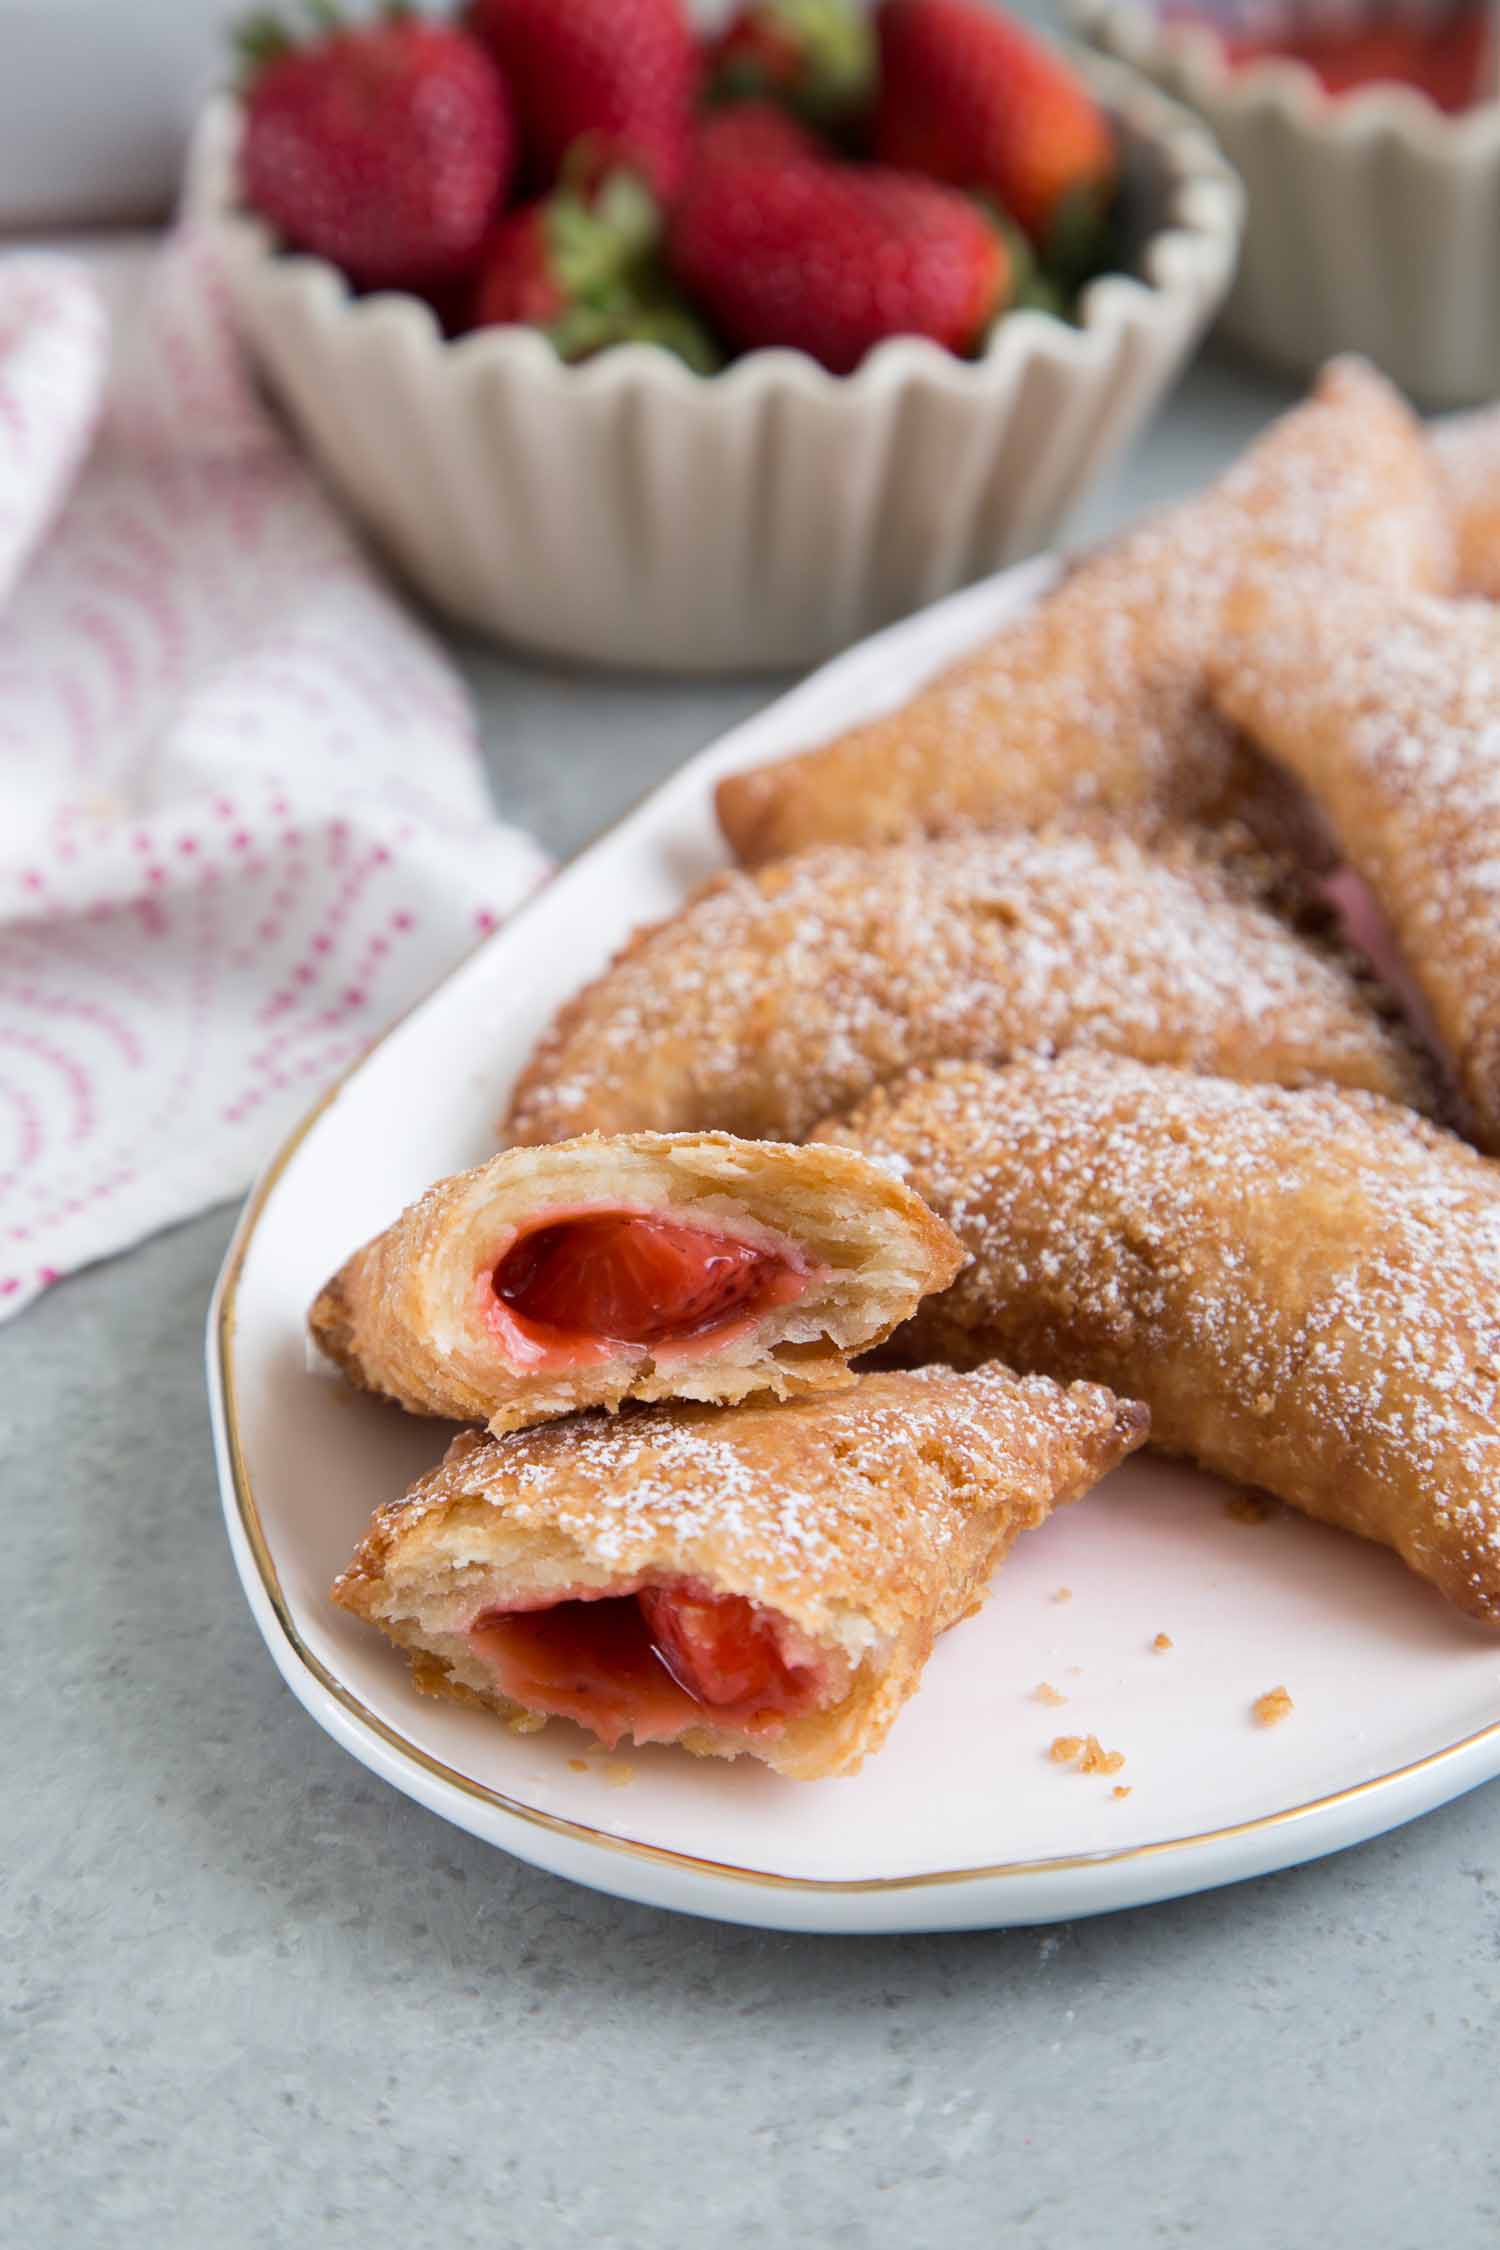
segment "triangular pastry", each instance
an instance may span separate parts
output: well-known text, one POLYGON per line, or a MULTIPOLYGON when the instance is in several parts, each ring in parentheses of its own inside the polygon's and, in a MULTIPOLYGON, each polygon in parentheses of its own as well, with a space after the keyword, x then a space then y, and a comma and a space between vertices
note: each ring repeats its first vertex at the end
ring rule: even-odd
POLYGON ((1230 606, 1228 635, 1213 667, 1219 705, 1298 778, 1322 809, 1349 865, 1368 887, 1453 1069, 1482 1146, 1500 1152, 1500 615, 1489 603, 1392 596, 1353 586, 1311 588, 1304 582, 1247 581, 1230 606))
POLYGON ((943 1369, 866 1374, 838 1393, 788 1404, 759 1401, 723 1409, 670 1405, 574 1418, 498 1439, 459 1436, 441 1465, 376 1517, 333 1597, 409 1651, 418 1687, 484 1705, 524 1725, 551 1717, 571 1718, 603 1742, 677 1742, 700 1755, 753 1755, 796 1779, 851 1772, 878 1746, 918 1681, 937 1635, 979 1606, 991 1573, 1017 1534, 1083 1492, 1145 1437, 1146 1413, 1093 1385, 1060 1386, 993 1367, 966 1375, 943 1369))
POLYGON ((1206 856, 1183 841, 1151 854, 1128 838, 1010 832, 878 849, 823 847, 751 873, 734 871, 709 880, 673 918, 637 934, 610 968, 565 1007, 520 1079, 504 1130, 510 1141, 545 1142, 583 1131, 723 1129, 792 1140, 910 1065, 952 1057, 998 1061, 1080 1045, 1287 1084, 1323 1077, 1425 1106, 1429 1073, 1352 957, 1323 938, 1328 914, 1288 895, 1273 906, 1256 872, 1206 856))
POLYGON ((969 1362, 993 1356, 1064 1379, 1094 1379, 1149 1405, 1154 1443, 1391 1548, 1454 1603, 1489 1624, 1500 1624, 1500 1172, 1457 1138, 1372 1094, 1245 1085, 1096 1055, 998 1070, 952 1063, 877 1093, 831 1135, 885 1163, 953 1223, 973 1259, 945 1294, 930 1299, 889 1347, 900 1356, 969 1362))
POLYGON ((497 1433, 586 1407, 665 1398, 729 1401, 764 1390, 783 1396, 849 1382, 848 1357, 873 1345, 956 1271, 961 1255, 951 1234, 908 1190, 849 1152, 737 1141, 726 1134, 640 1135, 511 1150, 435 1186, 341 1268, 316 1299, 309 1318, 314 1340, 358 1384, 421 1414, 487 1423, 497 1433))
POLYGON ((723 780, 716 795, 721 824, 738 858, 751 865, 834 840, 870 844, 966 826, 1040 825, 1060 817, 1103 816, 1149 834, 1174 823, 1246 821, 1262 835, 1308 845, 1297 796, 1240 747, 1203 692, 1223 595, 1248 566, 1313 566, 1334 583, 1351 576, 1394 588, 1446 588, 1452 577, 1452 542, 1435 467, 1418 424, 1396 392, 1363 362, 1340 359, 1326 368, 1311 398, 1283 417, 1213 487, 1078 563, 1055 591, 903 706, 823 745, 723 780))

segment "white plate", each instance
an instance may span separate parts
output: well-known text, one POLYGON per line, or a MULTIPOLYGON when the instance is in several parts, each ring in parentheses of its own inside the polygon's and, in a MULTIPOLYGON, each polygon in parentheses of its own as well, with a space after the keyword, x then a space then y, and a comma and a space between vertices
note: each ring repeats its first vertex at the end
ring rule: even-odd
POLYGON ((518 1737, 482 1714, 416 1696, 394 1651, 325 1598, 371 1510, 438 1457, 444 1436, 308 1370, 302 1311, 327 1272, 433 1178, 487 1154, 510 1080, 553 1011, 641 920, 660 914, 724 857, 710 809, 719 775, 810 741, 909 693, 916 680, 1035 596, 1052 566, 1032 564, 959 596, 851 652, 696 760, 558 878, 374 1050, 280 1151, 251 1198, 222 1275, 209 1325, 210 1384, 229 1537, 252 1610, 283 1676, 315 1719, 368 1767, 454 1823, 534 1863, 631 1899, 774 1928, 900 1932, 1052 1920, 1164 1898, 1291 1864, 1372 1836, 1500 1772, 1500 1650, 1383 1552, 1286 1514, 1249 1526, 1226 1513, 1227 1487, 1154 1461, 1128 1464, 1096 1495, 1020 1543, 984 1612, 947 1637, 883 1752, 855 1779, 806 1785, 660 1748, 606 1757, 566 1724, 518 1737), (1128 1760, 1117 1778, 1087 1777, 1046 1757, 1060 1733, 1094 1733, 1128 1760), (1277 1727, 1257 1727, 1251 1703, 1284 1684, 1296 1707, 1277 1727), (1043 1680, 1069 1699, 1055 1709, 1034 1698, 1043 1680))

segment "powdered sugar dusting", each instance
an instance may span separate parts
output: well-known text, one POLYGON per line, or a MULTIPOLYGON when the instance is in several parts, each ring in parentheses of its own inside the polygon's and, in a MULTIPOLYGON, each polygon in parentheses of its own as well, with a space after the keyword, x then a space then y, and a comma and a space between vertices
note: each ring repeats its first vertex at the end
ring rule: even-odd
POLYGON ((1457 540, 1459 584, 1465 591, 1492 598, 1500 597, 1500 408, 1487 407, 1472 413, 1450 416, 1431 429, 1431 442, 1446 483, 1448 502, 1457 540))
POLYGON ((1207 701, 1203 682, 1225 595, 1248 565, 1304 566, 1396 587, 1446 586, 1452 573, 1451 539, 1421 431, 1391 387, 1358 362, 1340 361, 1327 370, 1312 398, 1283 418, 1217 485, 1083 563, 1049 599, 902 709, 812 752, 723 785, 720 811, 741 854, 759 859, 828 839, 872 841, 970 821, 993 824, 1100 810, 1144 824, 1248 818, 1279 832, 1296 823, 1295 804, 1261 764, 1246 757, 1207 701))
POLYGON ((1354 587, 1263 586, 1256 582, 1231 613, 1240 631, 1219 664, 1218 691, 1225 708, 1294 769, 1323 804, 1352 863, 1370 886, 1397 940, 1474 1109, 1486 1145, 1500 1149, 1500 618, 1489 605, 1393 597, 1354 587))
POLYGON ((1315 1089, 1291 1093, 1077 1055, 1053 1065, 996 1072, 954 1064, 873 1099, 840 1136, 878 1155, 899 1152, 909 1179, 964 1240, 975 1261, 909 1328, 915 1350, 967 1333, 1025 1363, 1133 1387, 1153 1407, 1153 1434, 1224 1470, 1400 1547, 1406 1558, 1480 1613, 1500 1616, 1500 1183, 1490 1165, 1460 1142, 1376 1097, 1315 1089))
POLYGON ((1180 843, 1152 854, 1125 836, 1004 833, 868 851, 829 846, 750 874, 715 877, 673 918, 635 941, 610 971, 565 1013, 523 1080, 508 1127, 518 1139, 555 1139, 586 1130, 721 1128, 795 1138, 910 1064, 952 1056, 996 1060, 1078 1044, 1291 1083, 1322 1076, 1422 1102, 1424 1075, 1402 1038, 1381 1018, 1351 962, 1307 927, 1291 929, 1254 889, 1252 878, 1180 843))
POLYGON ((1138 1426, 1107 1392, 1086 1384, 1067 1391, 1042 1378, 1019 1379, 998 1366, 964 1374, 936 1366, 907 1373, 866 1375, 847 1391, 797 1403, 710 1409, 672 1405, 573 1418, 498 1439, 459 1438, 440 1468, 374 1520, 376 1546, 459 1501, 483 1501, 513 1524, 573 1538, 591 1561, 627 1573, 668 1565, 774 1601, 813 1580, 822 1594, 869 1605, 883 1587, 908 1583, 937 1562, 976 1508, 1007 1511, 1018 1523, 1040 1520, 1051 1504, 1091 1481, 1140 1438, 1138 1426))

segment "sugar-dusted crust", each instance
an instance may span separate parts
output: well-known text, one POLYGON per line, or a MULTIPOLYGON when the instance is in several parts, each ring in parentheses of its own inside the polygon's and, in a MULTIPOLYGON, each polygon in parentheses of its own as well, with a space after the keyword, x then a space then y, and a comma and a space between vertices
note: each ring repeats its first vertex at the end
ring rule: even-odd
POLYGON ((1500 599, 1500 408, 1491 406, 1469 413, 1447 417, 1430 431, 1455 537, 1458 587, 1462 592, 1493 600, 1500 599))
POLYGON ((1450 1060, 1484 1146, 1500 1153, 1500 615, 1489 604, 1394 596, 1350 585, 1315 589, 1300 581, 1247 581, 1229 606, 1227 636, 1212 669, 1220 706, 1301 779, 1325 812, 1345 854, 1377 901, 1450 1060))
POLYGON ((1087 1489, 1145 1438, 1147 1413, 1094 1385, 1061 1386, 992 1366, 966 1375, 942 1368, 862 1375, 841 1392, 785 1404, 756 1401, 724 1409, 671 1405, 566 1420, 497 1440, 460 1436, 438 1468, 375 1518, 333 1597, 413 1652, 417 1685, 514 1713, 515 1704, 491 1690, 462 1629, 485 1607, 578 1586, 688 1578, 780 1613, 816 1644, 849 1684, 835 1707, 796 1719, 773 1741, 707 1723, 683 1739, 698 1754, 755 1754, 797 1779, 852 1772, 879 1743, 917 1682, 937 1634, 978 1607, 991 1572, 1017 1534, 1087 1489))
POLYGON ((741 861, 753 865, 820 842, 889 842, 921 829, 1044 823, 1060 816, 1101 813, 1151 833, 1165 823, 1246 819, 1261 832, 1307 841, 1297 799, 1240 746, 1203 697, 1203 670, 1224 592, 1248 563, 1311 564, 1334 580, 1349 574, 1397 587, 1448 585, 1453 551, 1434 466, 1416 422, 1392 388, 1361 362, 1340 359, 1326 368, 1311 398, 1283 418, 1213 487, 1082 562, 1051 596, 904 706, 814 750, 725 779, 716 797, 722 828, 741 861))
POLYGON ((999 1354, 1020 1366, 1103 1382, 1150 1405, 1154 1442, 1392 1548, 1452 1601, 1489 1624, 1500 1624, 1500 1173, 1461 1141, 1375 1095, 1253 1086, 1080 1054, 1000 1071, 950 1064, 875 1095, 832 1136, 887 1163, 951 1220, 974 1259, 946 1294, 924 1307, 891 1347, 902 1355, 969 1360, 999 1354))
POLYGON ((312 1337, 353 1381, 418 1413, 487 1424, 498 1432, 587 1407, 664 1397, 732 1401, 764 1389, 783 1396, 849 1382, 847 1358, 887 1335, 927 1291, 949 1281, 962 1257, 950 1233, 908 1190, 849 1153, 741 1141, 716 1133, 583 1138, 544 1149, 512 1149, 469 1172, 438 1183, 338 1271, 310 1308, 312 1337), (647 1345, 626 1346, 597 1365, 562 1373, 510 1372, 482 1318, 484 1278, 517 1231, 549 1210, 591 1205, 627 1207, 715 1226, 773 1248, 790 1242, 820 1271, 797 1302, 770 1310, 714 1351, 686 1362, 658 1357, 647 1345))
POLYGON ((722 1128, 792 1140, 910 1065, 951 1057, 999 1061, 1081 1045, 1292 1084, 1325 1077, 1426 1106, 1429 1074, 1369 981, 1326 936, 1326 919, 1283 882, 1274 911, 1250 862, 1211 859, 1183 838, 1149 854, 1127 837, 1008 832, 876 849, 824 847, 759 870, 714 877, 670 920, 637 934, 610 969, 565 1008, 519 1081, 505 1131, 512 1141, 543 1142, 586 1130, 722 1128))

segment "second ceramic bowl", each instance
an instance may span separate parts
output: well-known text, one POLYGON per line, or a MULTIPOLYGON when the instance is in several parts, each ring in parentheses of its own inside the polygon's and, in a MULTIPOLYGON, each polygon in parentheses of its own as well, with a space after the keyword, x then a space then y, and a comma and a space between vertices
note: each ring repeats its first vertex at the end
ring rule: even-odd
POLYGON ((421 301, 390 292, 356 299, 327 262, 279 252, 265 227, 236 207, 237 108, 225 98, 204 118, 194 177, 221 235, 227 281, 248 343, 326 473, 401 572, 444 613, 501 639, 559 657, 694 672, 803 666, 967 581, 1050 544, 1063 518, 1151 413, 1220 302, 1233 270, 1242 211, 1238 185, 1199 125, 1132 74, 1089 57, 1084 70, 1117 122, 1126 162, 1131 273, 1101 277, 1084 292, 1079 326, 1027 311, 1001 321, 984 356, 965 363, 922 339, 883 344, 850 377, 833 377, 800 352, 759 351, 706 380, 651 346, 621 346, 582 366, 564 366, 537 333, 496 327, 448 342, 421 301))
POLYGON ((1286 373, 1307 375, 1334 353, 1353 350, 1369 358, 1417 401, 1431 407, 1473 404, 1500 395, 1500 102, 1449 117, 1412 88, 1384 83, 1330 100, 1301 62, 1267 59, 1231 69, 1213 30, 1188 22, 1165 23, 1137 0, 1068 0, 1073 27, 1106 53, 1136 69, 1201 116, 1244 182, 1248 204, 1243 256, 1219 325, 1230 341, 1286 373))

